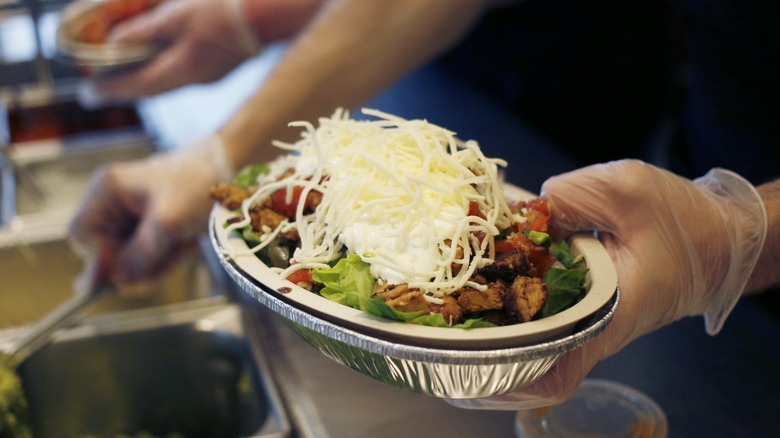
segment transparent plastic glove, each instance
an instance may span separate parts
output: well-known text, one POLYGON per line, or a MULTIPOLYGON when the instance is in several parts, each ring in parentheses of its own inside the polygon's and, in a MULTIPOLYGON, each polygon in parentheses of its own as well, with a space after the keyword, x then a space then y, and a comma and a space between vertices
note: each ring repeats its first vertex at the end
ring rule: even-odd
POLYGON ((262 45, 247 21, 243 9, 243 0, 168 0, 150 11, 116 26, 109 38, 112 43, 153 42, 165 45, 165 49, 147 64, 134 71, 120 75, 94 78, 85 84, 87 90, 81 92, 92 99, 91 103, 113 101, 133 100, 138 97, 157 94, 186 84, 210 82, 220 78, 249 57, 260 52, 262 45))
POLYGON ((205 231, 211 201, 208 194, 212 185, 221 180, 230 180, 232 173, 225 158, 222 142, 215 136, 173 153, 157 155, 140 161, 113 164, 96 172, 89 191, 70 224, 70 239, 87 264, 85 274, 95 285, 109 279, 119 286, 131 286, 153 280, 161 274, 185 252, 196 245, 198 236, 205 231))
POLYGON ((543 186, 541 195, 550 201, 555 232, 559 238, 577 230, 596 230, 616 266, 622 298, 612 322, 603 333, 582 347, 564 355, 548 373, 535 383, 511 393, 486 399, 449 401, 454 405, 467 408, 517 410, 561 403, 571 395, 597 362, 613 354, 638 337, 686 316, 704 315, 707 333, 716 334, 740 297, 755 266, 766 236, 766 214, 762 201, 754 187, 741 177, 729 171, 717 169, 694 181, 684 179, 669 172, 638 161, 619 161, 590 167, 549 179, 543 186))

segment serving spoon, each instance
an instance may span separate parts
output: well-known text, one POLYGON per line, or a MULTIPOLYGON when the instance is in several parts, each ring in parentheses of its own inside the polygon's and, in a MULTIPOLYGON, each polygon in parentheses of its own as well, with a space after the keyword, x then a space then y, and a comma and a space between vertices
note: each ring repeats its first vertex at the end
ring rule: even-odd
POLYGON ((13 345, 8 353, 13 363, 20 364, 31 355, 50 342, 53 334, 59 329, 66 328, 76 323, 83 315, 83 311, 98 299, 113 292, 115 287, 111 284, 106 283, 84 292, 77 293, 70 299, 45 316, 40 320, 13 345))

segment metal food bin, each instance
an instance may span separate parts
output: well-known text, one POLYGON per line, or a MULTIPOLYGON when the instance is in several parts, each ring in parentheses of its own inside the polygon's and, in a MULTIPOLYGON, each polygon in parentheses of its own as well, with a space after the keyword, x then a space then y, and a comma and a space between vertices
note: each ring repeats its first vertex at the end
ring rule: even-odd
MULTIPOLYGON (((145 436, 242 437, 284 437, 290 434, 290 425, 265 359, 246 337, 239 308, 218 297, 154 308, 95 316, 76 327, 60 333, 55 341, 30 357, 18 369, 30 407, 29 427, 35 437, 88 436, 145 436)), ((9 343, 15 330, 0 331, 0 347, 4 335, 9 343)))

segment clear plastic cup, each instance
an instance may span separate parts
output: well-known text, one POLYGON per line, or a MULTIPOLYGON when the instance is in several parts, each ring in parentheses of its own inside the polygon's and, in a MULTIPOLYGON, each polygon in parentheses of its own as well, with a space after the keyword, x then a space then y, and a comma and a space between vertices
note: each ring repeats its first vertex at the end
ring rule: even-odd
POLYGON ((514 428, 518 438, 662 438, 667 437, 668 425, 666 417, 659 405, 646 395, 626 385, 607 380, 597 379, 586 379, 574 394, 562 404, 555 406, 519 411, 514 428))

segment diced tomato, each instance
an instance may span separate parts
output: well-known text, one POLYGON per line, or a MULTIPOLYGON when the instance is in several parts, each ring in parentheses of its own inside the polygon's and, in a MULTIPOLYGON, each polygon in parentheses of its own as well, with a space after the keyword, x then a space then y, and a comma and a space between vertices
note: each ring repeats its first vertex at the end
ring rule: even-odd
MULTIPOLYGON (((479 207, 478 203, 474 201, 469 203, 469 208, 468 215, 478 217, 484 220, 486 217, 479 207)), ((486 235, 484 232, 478 231, 473 231, 472 234, 477 237, 478 241, 481 243, 484 239, 486 235)))
POLYGON ((474 216, 478 217, 482 219, 486 219, 486 217, 482 211, 480 210, 478 202, 472 201, 469 204, 469 208, 468 215, 470 216, 474 216))
POLYGON ((523 232, 518 232, 505 239, 495 240, 497 254, 506 253, 517 248, 521 249, 527 255, 529 262, 533 265, 536 270, 537 275, 541 276, 551 267, 555 260, 546 247, 535 245, 523 232))
POLYGON ((518 233, 513 237, 518 243, 518 247, 522 248, 525 252, 529 261, 534 267, 538 276, 543 276, 546 271, 551 267, 555 260, 546 247, 535 245, 524 233, 518 233))
POLYGON ((287 280, 295 284, 299 284, 304 283, 308 285, 312 284, 312 274, 310 270, 306 269, 301 269, 291 273, 287 278, 287 280))
POLYGON ((549 233, 549 222, 550 218, 549 211, 549 207, 547 201, 542 199, 535 199, 527 202, 525 207, 526 211, 525 215, 526 221, 523 228, 546 233, 549 233))
POLYGON ((549 216, 545 215, 545 214, 535 210, 528 210, 525 216, 527 220, 525 224, 524 223, 524 228, 536 231, 547 233, 549 232, 549 216))
MULTIPOLYGON (((304 187, 296 186, 293 188, 293 192, 290 203, 287 202, 287 189, 280 189, 271 194, 270 198, 272 204, 271 208, 276 212, 285 216, 290 219, 294 219, 296 214, 297 207, 300 201, 301 195, 304 187)), ((304 211, 309 212, 314 209, 321 199, 320 193, 312 190, 307 197, 304 204, 304 211)))
POLYGON ((507 239, 496 239, 495 242, 495 249, 497 253, 507 253, 511 251, 517 247, 514 241, 507 239))
POLYGON ((544 275, 555 262, 555 258, 546 248, 540 247, 533 247, 535 248, 528 252, 528 257, 529 261, 534 267, 536 271, 536 275, 540 277, 544 276, 544 275))
POLYGON ((295 217, 297 206, 299 202, 302 190, 302 188, 297 186, 293 188, 293 195, 290 203, 287 203, 287 189, 282 189, 278 190, 271 195, 273 210, 285 216, 290 219, 294 219, 295 217))
POLYGON ((143 13, 159 4, 161 0, 114 0, 105 3, 102 8, 96 10, 94 14, 88 16, 86 24, 80 33, 78 39, 84 42, 95 44, 101 44, 106 42, 112 28, 119 23, 127 20, 143 13))
POLYGON ((545 215, 549 216, 549 205, 546 199, 537 198, 530 200, 526 203, 526 207, 530 210, 537 211, 545 215))

